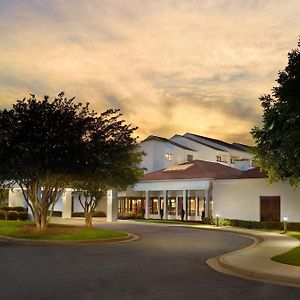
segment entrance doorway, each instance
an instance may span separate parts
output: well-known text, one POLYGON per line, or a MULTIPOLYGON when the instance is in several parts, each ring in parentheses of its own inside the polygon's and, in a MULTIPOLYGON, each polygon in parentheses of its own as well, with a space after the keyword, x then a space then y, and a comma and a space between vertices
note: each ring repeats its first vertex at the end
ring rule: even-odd
POLYGON ((261 221, 278 222, 280 221, 280 196, 260 196, 260 205, 261 221))

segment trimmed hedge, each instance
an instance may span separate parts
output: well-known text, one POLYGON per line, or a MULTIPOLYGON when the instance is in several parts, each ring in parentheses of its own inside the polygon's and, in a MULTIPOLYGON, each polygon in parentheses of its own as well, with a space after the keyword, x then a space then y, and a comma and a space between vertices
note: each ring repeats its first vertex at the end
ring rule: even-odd
POLYGON ((2 206, 1 205, 0 210, 6 211, 10 211, 23 212, 27 212, 27 208, 25 208, 20 206, 12 207, 6 206, 2 206))
POLYGON ((26 212, 18 212, 18 220, 23 221, 27 221, 28 219, 28 213, 26 212))
POLYGON ((122 220, 131 219, 142 219, 143 217, 143 215, 139 213, 132 212, 128 212, 126 213, 119 213, 118 215, 118 219, 122 220))
MULTIPOLYGON (((251 221, 245 220, 227 219, 219 218, 219 226, 229 226, 245 228, 250 229, 267 229, 282 230, 283 228, 283 222, 265 222, 251 221)), ((300 223, 292 222, 288 222, 288 230, 291 231, 300 231, 300 223)), ((203 218, 201 223, 213 225, 217 225, 217 221, 216 218, 215 218, 209 217, 211 218, 203 218)))
POLYGON ((10 211, 8 212, 7 213, 7 220, 18 220, 18 215, 19 213, 15 211, 10 211))
POLYGON ((8 211, 0 210, 0 220, 16 220, 27 221, 28 219, 28 213, 26 212, 8 211))
POLYGON ((2 210, 0 210, 0 220, 6 220, 6 212, 2 210))
MULTIPOLYGON (((52 213, 52 217, 62 217, 62 212, 60 211, 53 211, 52 213)), ((50 211, 48 211, 48 217, 50 215, 50 211)))
MULTIPOLYGON (((96 211, 93 213, 93 217, 106 217, 106 213, 102 211, 96 211)), ((74 217, 85 217, 83 212, 73 212, 71 216, 74 217)))

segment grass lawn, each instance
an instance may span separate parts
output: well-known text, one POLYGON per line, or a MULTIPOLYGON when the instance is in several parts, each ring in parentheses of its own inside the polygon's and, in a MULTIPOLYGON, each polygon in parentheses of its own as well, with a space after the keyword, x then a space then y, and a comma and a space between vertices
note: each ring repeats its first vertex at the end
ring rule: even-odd
POLYGON ((67 225, 51 224, 48 227, 47 231, 42 233, 35 230, 35 226, 33 222, 19 221, 6 221, 0 220, 0 235, 5 236, 18 238, 25 239, 48 240, 96 240, 103 239, 118 238, 127 236, 127 233, 108 230, 94 229, 88 230, 84 227, 67 225))
MULTIPOLYGON (((300 266, 300 246, 295 248, 290 251, 280 255, 272 257, 272 260, 282 263, 291 265, 300 266)), ((300 232, 288 232, 287 234, 300 240, 300 232)))

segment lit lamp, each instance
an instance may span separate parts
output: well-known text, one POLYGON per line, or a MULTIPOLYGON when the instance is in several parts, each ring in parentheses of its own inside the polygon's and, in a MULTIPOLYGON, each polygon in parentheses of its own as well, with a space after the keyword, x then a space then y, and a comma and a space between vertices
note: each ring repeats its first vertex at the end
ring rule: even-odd
POLYGON ((216 214, 216 226, 219 227, 219 214, 216 214))
POLYGON ((288 217, 286 216, 283 217, 284 232, 285 234, 287 231, 287 225, 288 217))

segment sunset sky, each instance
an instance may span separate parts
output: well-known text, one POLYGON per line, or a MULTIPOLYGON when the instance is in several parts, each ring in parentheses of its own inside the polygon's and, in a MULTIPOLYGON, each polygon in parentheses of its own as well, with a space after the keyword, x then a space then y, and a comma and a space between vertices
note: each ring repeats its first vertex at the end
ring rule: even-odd
POLYGON ((260 125, 261 115, 259 96, 270 92, 278 73, 287 63, 287 54, 292 48, 296 48, 300 31, 300 0, 287 0, 283 1, 225 0, 140 0, 92 0, 66 0, 48 1, 44 0, 28 1, 0 0, 0 108, 9 107, 13 102, 30 94, 55 96, 62 90, 70 97, 74 96, 81 101, 88 101, 99 112, 111 107, 120 108, 126 120, 139 127, 138 133, 141 138, 151 134, 169 137, 176 133, 190 132, 231 141, 251 143, 250 131, 254 124, 260 125))

